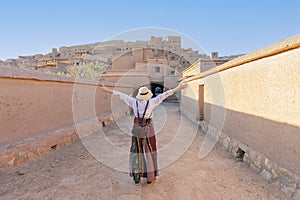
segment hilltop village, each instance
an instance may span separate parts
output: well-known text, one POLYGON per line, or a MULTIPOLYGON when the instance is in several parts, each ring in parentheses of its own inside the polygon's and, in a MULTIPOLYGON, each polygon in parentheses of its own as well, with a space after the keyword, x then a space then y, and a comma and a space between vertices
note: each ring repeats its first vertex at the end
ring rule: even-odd
MULTIPOLYGON (((0 66, 16 67, 35 70, 50 74, 63 75, 72 77, 79 76, 83 78, 93 79, 97 79, 99 75, 105 73, 114 69, 120 71, 120 69, 133 69, 141 65, 162 64, 169 68, 165 74, 174 75, 185 69, 198 60, 202 60, 206 68, 211 68, 214 66, 221 64, 236 56, 230 57, 218 58, 218 54, 214 52, 209 56, 202 52, 200 53, 190 48, 182 48, 181 36, 167 36, 167 38, 151 36, 149 40, 147 41, 138 40, 133 42, 131 41, 126 42, 122 40, 112 40, 104 42, 100 42, 66 47, 53 48, 51 52, 46 54, 38 54, 26 56, 19 56, 15 59, 8 59, 5 61, 0 61, 0 66), (137 56, 137 54, 144 54, 141 56, 137 56)), ((163 72, 158 67, 154 68, 154 73, 158 73, 163 72)))

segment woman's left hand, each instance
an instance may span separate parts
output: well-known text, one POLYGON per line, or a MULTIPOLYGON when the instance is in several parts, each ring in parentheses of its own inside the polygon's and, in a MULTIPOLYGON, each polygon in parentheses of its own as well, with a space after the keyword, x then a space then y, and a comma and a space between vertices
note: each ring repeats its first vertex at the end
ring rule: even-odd
POLYGON ((188 87, 188 83, 184 82, 182 82, 179 84, 180 88, 180 89, 184 89, 188 87))

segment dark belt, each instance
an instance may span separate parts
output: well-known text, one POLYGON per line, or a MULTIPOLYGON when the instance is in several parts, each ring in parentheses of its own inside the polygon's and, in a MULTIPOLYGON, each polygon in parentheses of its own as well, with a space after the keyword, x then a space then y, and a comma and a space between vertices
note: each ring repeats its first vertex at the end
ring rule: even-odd
MULTIPOLYGON (((150 118, 146 119, 145 119, 147 124, 150 123, 152 119, 150 118)), ((135 116, 134 121, 137 122, 138 120, 137 116, 136 118, 135 116)))

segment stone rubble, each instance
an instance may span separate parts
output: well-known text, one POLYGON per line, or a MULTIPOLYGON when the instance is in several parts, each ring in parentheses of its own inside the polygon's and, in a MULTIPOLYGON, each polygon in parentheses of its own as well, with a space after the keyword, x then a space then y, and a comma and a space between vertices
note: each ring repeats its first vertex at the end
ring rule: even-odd
POLYGON ((300 199, 300 179, 297 175, 273 162, 263 155, 240 142, 228 136, 211 125, 204 121, 200 121, 199 125, 204 132, 212 137, 220 136, 217 144, 222 146, 224 150, 230 152, 233 157, 236 158, 241 155, 237 151, 241 150, 245 152, 243 156, 242 162, 244 163, 253 170, 260 174, 263 178, 283 192, 289 197, 296 199, 300 199))

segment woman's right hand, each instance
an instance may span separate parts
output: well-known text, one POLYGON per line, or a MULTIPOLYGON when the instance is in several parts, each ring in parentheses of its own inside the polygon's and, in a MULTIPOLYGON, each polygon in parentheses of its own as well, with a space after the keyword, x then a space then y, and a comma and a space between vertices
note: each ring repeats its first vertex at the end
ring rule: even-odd
POLYGON ((102 84, 103 85, 99 85, 99 89, 104 92, 107 92, 112 93, 113 91, 109 89, 105 86, 102 84))

